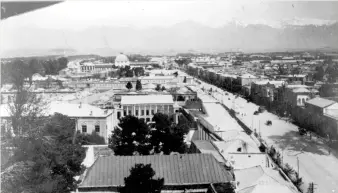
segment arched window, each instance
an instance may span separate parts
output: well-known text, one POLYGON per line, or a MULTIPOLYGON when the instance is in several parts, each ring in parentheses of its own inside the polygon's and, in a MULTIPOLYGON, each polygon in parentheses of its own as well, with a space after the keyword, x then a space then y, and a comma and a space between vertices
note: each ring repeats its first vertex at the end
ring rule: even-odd
POLYGON ((298 99, 298 103, 301 103, 301 99, 299 97, 298 99))
POLYGON ((303 97, 302 102, 303 105, 305 103, 305 99, 303 97))

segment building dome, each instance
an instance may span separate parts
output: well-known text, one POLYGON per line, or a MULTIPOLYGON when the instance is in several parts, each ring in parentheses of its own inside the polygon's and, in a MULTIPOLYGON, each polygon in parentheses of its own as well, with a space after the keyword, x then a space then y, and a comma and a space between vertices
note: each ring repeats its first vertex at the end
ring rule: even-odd
POLYGON ((115 64, 117 66, 124 66, 129 65, 129 60, 127 56, 121 53, 121 55, 120 53, 117 57, 116 55, 115 64))

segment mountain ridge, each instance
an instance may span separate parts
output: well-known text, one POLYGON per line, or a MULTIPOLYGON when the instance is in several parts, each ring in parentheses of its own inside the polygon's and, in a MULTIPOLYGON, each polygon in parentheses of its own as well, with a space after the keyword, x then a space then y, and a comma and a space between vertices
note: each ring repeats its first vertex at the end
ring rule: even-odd
POLYGON ((210 27, 196 22, 186 21, 167 27, 151 27, 142 29, 138 29, 133 27, 116 27, 112 26, 96 27, 90 27, 80 31, 70 30, 63 30, 45 29, 34 26, 26 28, 8 30, 3 40, 4 44, 1 55, 4 57, 15 56, 30 55, 28 50, 35 50, 35 55, 38 50, 42 50, 41 55, 53 49, 69 49, 76 50, 71 54, 78 54, 89 53, 101 55, 115 55, 119 52, 157 53, 180 52, 184 52, 190 49, 200 50, 204 52, 212 50, 223 52, 236 49, 240 49, 247 52, 252 52, 268 50, 299 50, 318 49, 324 47, 338 48, 338 22, 332 23, 325 25, 286 25, 282 28, 276 28, 263 24, 258 24, 240 25, 237 23, 231 23, 218 27, 210 27), (9 45, 6 50, 6 45, 9 45))

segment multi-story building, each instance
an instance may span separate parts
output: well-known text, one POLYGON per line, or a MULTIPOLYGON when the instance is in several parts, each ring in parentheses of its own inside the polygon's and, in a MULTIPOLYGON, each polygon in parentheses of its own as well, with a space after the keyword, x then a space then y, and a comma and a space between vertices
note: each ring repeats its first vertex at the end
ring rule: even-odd
POLYGON ((288 103, 293 106, 304 106, 306 101, 307 101, 314 97, 318 92, 317 90, 317 93, 312 89, 308 86, 304 85, 287 85, 285 88, 285 96, 288 103))
POLYGON ((116 109, 116 118, 119 119, 119 118, 124 116, 131 115, 135 116, 139 118, 143 118, 146 122, 150 122, 154 114, 159 112, 165 114, 172 115, 174 114, 176 109, 174 109, 174 103, 172 95, 127 95, 121 97, 121 101, 117 108, 116 109))
MULTIPOLYGON (((78 104, 64 103, 52 102, 40 116, 49 116, 55 113, 59 113, 67 116, 76 121, 76 128, 75 126, 76 131, 87 134, 91 134, 95 132, 99 135, 104 138, 106 143, 108 142, 108 139, 113 129, 113 110, 104 110, 94 106, 87 104, 78 104)), ((3 130, 10 131, 11 129, 11 117, 8 105, 1 105, 1 127, 3 130)))
POLYGON ((71 118, 76 120, 76 130, 82 133, 91 134, 95 132, 99 135, 104 138, 107 143, 113 129, 113 110, 104 110, 94 106, 88 104, 84 104, 56 103, 51 103, 50 108, 50 114, 59 113, 67 116, 71 118))
POLYGON ((274 101, 276 97, 278 92, 277 88, 278 88, 285 84, 285 82, 283 81, 270 81, 266 80, 268 81, 261 81, 253 82, 251 86, 251 92, 250 90, 251 95, 255 101, 262 99, 268 99, 269 102, 274 101))
POLYGON ((242 75, 237 77, 238 81, 241 86, 250 85, 251 83, 259 80, 260 79, 255 76, 250 74, 244 74, 242 75))

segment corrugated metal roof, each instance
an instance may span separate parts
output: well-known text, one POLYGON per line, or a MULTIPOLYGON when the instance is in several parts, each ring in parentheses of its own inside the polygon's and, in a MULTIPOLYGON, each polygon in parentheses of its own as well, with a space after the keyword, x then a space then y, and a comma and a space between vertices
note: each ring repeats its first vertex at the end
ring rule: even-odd
POLYGON ((89 170, 83 182, 79 186, 79 188, 92 187, 116 187, 124 185, 124 178, 130 175, 130 169, 139 163, 150 164, 156 173, 155 178, 158 177, 164 178, 165 182, 165 185, 187 185, 200 184, 221 183, 228 182, 232 180, 231 174, 222 167, 211 154, 181 154, 179 155, 162 155, 140 156, 115 156, 99 157, 97 160, 89 170))

